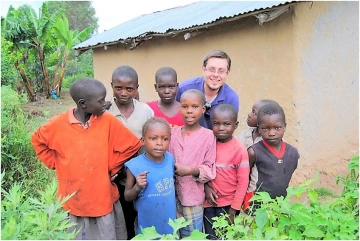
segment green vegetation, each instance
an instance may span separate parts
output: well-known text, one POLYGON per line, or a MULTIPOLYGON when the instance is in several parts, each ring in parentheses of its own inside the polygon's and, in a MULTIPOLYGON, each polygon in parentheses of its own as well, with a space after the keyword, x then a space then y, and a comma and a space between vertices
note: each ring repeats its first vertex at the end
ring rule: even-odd
MULTIPOLYGON (((305 240, 309 239, 314 240, 330 239, 335 240, 359 240, 359 177, 358 171, 359 165, 359 157, 357 156, 350 160, 348 167, 351 173, 345 178, 339 177, 337 183, 342 184, 344 189, 341 195, 323 203, 319 202, 317 189, 313 189, 310 184, 314 183, 314 179, 309 180, 302 184, 296 187, 287 189, 288 195, 286 198, 280 197, 272 200, 267 192, 259 192, 252 198, 262 203, 254 215, 250 215, 242 214, 236 217, 233 224, 228 224, 228 214, 213 218, 214 222, 213 226, 218 237, 222 240, 305 240), (303 193, 307 193, 308 201, 301 203, 292 203, 289 199, 293 196, 300 197, 303 193)), ((133 239, 171 239, 178 238, 176 233, 179 228, 186 226, 185 220, 177 219, 174 221, 170 220, 169 224, 174 228, 174 235, 159 235, 153 227, 143 229, 143 234, 137 236, 133 239)), ((188 239, 205 239, 205 235, 196 230, 188 239)))
MULTIPOLYGON (((62 200, 55 199, 55 195, 57 188, 57 184, 54 179, 50 184, 46 185, 45 191, 39 191, 39 198, 33 198, 28 195, 26 188, 22 185, 16 182, 12 185, 9 191, 7 191, 2 188, 2 193, 4 196, 1 203, 1 235, 3 240, 22 240, 26 239, 33 240, 64 240, 73 239, 79 231, 75 230, 70 233, 65 231, 66 229, 75 225, 74 223, 71 223, 67 217, 67 213, 62 207, 63 203, 67 201, 70 197, 70 195, 62 200)), ((3 185, 3 178, 4 174, 1 175, 1 182, 3 185)))
POLYGON ((327 188, 323 187, 319 188, 316 188, 315 190, 318 194, 319 197, 336 197, 336 196, 332 191, 327 188))
MULTIPOLYGON (((97 27, 97 19, 95 16, 95 11, 92 7, 90 2, 79 1, 66 3, 44 2, 39 12, 39 16, 29 5, 24 5, 16 9, 11 6, 9 8, 6 17, 1 19, 2 49, 2 56, 4 67, 2 65, 2 73, 4 73, 4 79, 2 76, 2 84, 9 85, 17 88, 18 92, 25 92, 30 101, 37 101, 37 96, 42 95, 49 99, 52 90, 56 90, 58 96, 61 94, 62 84, 68 65, 78 65, 79 63, 72 48, 77 44, 87 39, 95 30, 92 26, 97 27), (81 14, 70 15, 75 8, 77 10, 82 9, 81 14), (71 22, 69 23, 67 16, 71 16, 71 22), (75 25, 75 29, 71 28, 75 25)), ((75 67, 77 71, 71 75, 81 74, 91 77, 92 71, 88 71, 92 66, 92 62, 85 60, 82 65, 88 65, 84 69, 75 67)))

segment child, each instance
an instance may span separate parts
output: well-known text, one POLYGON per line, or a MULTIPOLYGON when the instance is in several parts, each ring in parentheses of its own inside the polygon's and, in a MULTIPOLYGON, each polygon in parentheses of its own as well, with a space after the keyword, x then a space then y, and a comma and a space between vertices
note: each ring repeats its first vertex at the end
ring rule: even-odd
MULTIPOLYGON (((254 144, 262 140, 262 138, 259 133, 259 130, 257 126, 257 114, 259 109, 263 106, 267 104, 273 103, 279 105, 276 101, 268 99, 263 99, 258 101, 253 104, 251 112, 248 114, 247 123, 249 127, 245 130, 241 131, 237 138, 244 144, 247 149, 254 144)), ((255 192, 256 188, 256 182, 258 173, 255 163, 251 170, 249 185, 245 196, 244 201, 242 208, 244 211, 248 208, 250 204, 250 200, 253 196, 255 192)))
MULTIPOLYGON (((147 120, 154 116, 153 110, 149 106, 134 99, 136 92, 138 89, 138 76, 136 71, 131 66, 120 66, 113 71, 111 84, 113 91, 113 97, 112 104, 108 111, 121 121, 127 127, 140 139, 142 135, 142 127, 147 120)), ((134 222, 137 214, 133 206, 133 202, 125 202, 123 193, 124 194, 126 179, 126 173, 124 173, 115 181, 117 182, 120 194, 120 201, 123 206, 129 240, 135 236, 134 226, 134 222)), ((143 153, 142 149, 138 152, 143 153)))
POLYGON ((120 66, 113 71, 111 84, 113 91, 113 96, 112 105, 110 106, 108 111, 117 117, 121 121, 140 139, 142 135, 141 130, 144 123, 149 119, 154 116, 153 110, 147 105, 136 100, 135 97, 136 92, 139 86, 138 83, 138 76, 136 71, 132 67, 128 66, 120 66))
POLYGON ((208 239, 217 239, 214 229, 212 227, 213 217, 219 217, 221 213, 227 213, 230 218, 230 223, 234 223, 234 219, 235 215, 241 208, 249 181, 249 163, 247 149, 240 141, 233 137, 233 134, 238 125, 236 108, 229 104, 222 104, 215 107, 213 115, 212 126, 214 135, 217 137, 216 152, 216 178, 205 185, 206 199, 204 203, 204 223, 205 233, 208 234, 208 239))
POLYGON ((125 200, 134 202, 138 215, 136 229, 138 234, 142 233, 141 228, 154 226, 159 234, 173 234, 173 229, 168 223, 169 219, 176 220, 176 206, 174 180, 174 167, 175 161, 173 155, 167 151, 169 146, 171 132, 169 124, 162 118, 153 117, 144 124, 142 131, 143 135, 142 140, 146 152, 132 159, 124 164, 127 168, 127 176, 125 192, 125 200))
POLYGON ((185 122, 184 126, 172 128, 172 137, 170 142, 169 151, 174 155, 176 162, 175 167, 177 199, 178 197, 177 208, 179 213, 187 220, 192 220, 191 224, 184 228, 180 229, 180 234, 182 238, 189 236, 194 229, 202 231, 203 225, 203 204, 205 199, 204 184, 205 183, 215 178, 216 174, 215 166, 216 150, 216 140, 212 131, 201 126, 199 121, 205 110, 205 98, 202 92, 195 89, 191 89, 184 92, 180 99, 182 116, 185 122))
POLYGON ((155 116, 163 118, 168 121, 171 127, 182 126, 184 125, 184 121, 182 118, 180 110, 180 103, 177 101, 175 99, 178 88, 177 77, 177 73, 173 68, 169 67, 162 67, 156 72, 155 77, 155 89, 161 99, 146 103, 154 110, 155 116))
MULTIPOLYGON (((130 159, 140 149, 141 143, 136 136, 114 117, 105 111, 105 104, 106 88, 100 81, 88 78, 79 78, 70 86, 70 93, 77 106, 51 119, 35 131, 30 139, 39 159, 49 168, 55 170, 59 182, 57 197, 63 197, 76 193, 64 205, 65 209, 69 211, 69 218, 78 225, 69 229, 70 233, 75 229, 85 228, 85 239, 127 239, 126 228, 123 224, 124 220, 122 208, 118 201, 119 193, 115 184, 110 181, 110 177, 114 176, 121 168, 126 160, 130 159)), ((81 239, 82 233, 81 231, 75 239, 81 239)))
MULTIPOLYGON (((259 191, 268 192, 271 198, 275 198, 279 196, 286 196, 287 194, 286 190, 287 188, 293 173, 297 167, 299 156, 298 150, 294 147, 282 140, 286 127, 285 115, 283 109, 277 104, 272 103, 262 106, 258 112, 257 121, 260 134, 263 140, 251 146, 248 150, 250 165, 251 167, 255 162, 258 172, 258 176, 256 182, 256 190, 259 191)), ((257 205, 253 208, 257 209, 257 205)))

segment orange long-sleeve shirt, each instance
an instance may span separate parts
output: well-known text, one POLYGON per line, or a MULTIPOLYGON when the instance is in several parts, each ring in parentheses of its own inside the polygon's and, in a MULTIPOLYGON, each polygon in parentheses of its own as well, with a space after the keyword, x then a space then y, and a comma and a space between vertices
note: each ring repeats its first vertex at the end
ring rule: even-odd
POLYGON ((56 170, 59 185, 57 195, 61 198, 76 192, 64 205, 64 208, 70 212, 70 214, 83 217, 97 217, 105 215, 111 212, 113 208, 113 204, 118 200, 119 196, 118 190, 115 184, 110 181, 110 177, 117 173, 126 161, 138 151, 141 146, 140 140, 127 128, 122 123, 109 113, 105 113, 100 116, 91 116, 89 122, 90 126, 86 129, 80 125, 74 116, 73 112, 75 108, 73 108, 55 117, 54 117, 35 131, 31 137, 31 141, 36 153, 39 158, 48 168, 56 170))

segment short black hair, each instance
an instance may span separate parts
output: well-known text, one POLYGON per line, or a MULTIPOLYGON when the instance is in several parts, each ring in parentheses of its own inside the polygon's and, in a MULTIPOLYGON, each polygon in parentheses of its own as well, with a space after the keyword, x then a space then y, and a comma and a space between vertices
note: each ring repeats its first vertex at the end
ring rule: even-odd
POLYGON ((144 137, 149 127, 150 126, 156 123, 161 123, 165 125, 168 129, 171 135, 171 128, 169 124, 165 119, 157 117, 152 117, 146 121, 143 125, 142 130, 142 136, 144 137))
POLYGON ((100 90, 105 90, 106 92, 106 87, 98 80, 91 78, 85 77, 81 77, 73 82, 70 87, 70 94, 72 98, 75 102, 76 104, 80 99, 84 99, 86 100, 91 97, 93 93, 100 90))
POLYGON ((180 99, 180 103, 181 101, 181 100, 185 94, 195 94, 199 96, 202 100, 203 101, 203 105, 205 105, 206 101, 205 95, 200 91, 196 89, 189 89, 187 90, 181 94, 180 99))
POLYGON ((275 104, 279 105, 278 102, 274 101, 276 100, 266 99, 262 99, 256 102, 257 103, 261 103, 262 106, 268 104, 275 104))
POLYGON ((258 112, 257 117, 257 123, 259 126, 262 117, 266 115, 272 115, 276 114, 280 115, 283 119, 283 120, 286 125, 286 120, 284 111, 282 107, 277 103, 270 103, 261 107, 258 112))
POLYGON ((238 113, 236 109, 233 105, 229 104, 219 104, 221 105, 216 106, 214 110, 214 114, 216 111, 216 113, 227 112, 231 113, 232 116, 236 123, 238 117, 238 113))
POLYGON ((168 75, 174 78, 177 83, 177 73, 173 68, 169 67, 163 67, 159 69, 158 69, 156 73, 155 74, 155 78, 156 84, 162 76, 168 76, 168 75))
POLYGON ((115 77, 123 77, 132 79, 136 81, 136 86, 138 83, 138 75, 134 68, 133 68, 130 66, 129 66, 123 65, 125 66, 120 66, 116 68, 113 72, 112 77, 112 81, 113 81, 115 77))

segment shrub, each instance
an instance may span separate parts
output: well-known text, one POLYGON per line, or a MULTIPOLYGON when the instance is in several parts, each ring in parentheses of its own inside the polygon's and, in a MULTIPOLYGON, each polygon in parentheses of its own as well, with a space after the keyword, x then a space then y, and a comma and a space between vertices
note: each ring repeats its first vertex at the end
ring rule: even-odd
POLYGON ((6 171, 2 188, 8 190, 13 182, 21 182, 30 190, 30 194, 37 194, 34 190, 41 190, 45 184, 50 182, 54 177, 54 173, 47 169, 36 157, 30 141, 30 137, 33 131, 34 126, 29 127, 27 126, 28 122, 26 117, 21 109, 21 102, 17 93, 8 86, 2 86, 1 107, 1 143, 2 147, 1 156, 1 168, 6 171))
POLYGON ((215 218, 213 226, 218 236, 222 239, 288 239, 292 240, 317 239, 331 239, 335 240, 346 239, 359 240, 359 209, 358 202, 359 194, 358 171, 359 157, 357 156, 350 160, 348 167, 351 173, 345 178, 338 177, 338 182, 344 185, 344 189, 340 197, 337 197, 324 203, 320 203, 318 199, 319 193, 314 189, 310 189, 310 184, 315 180, 310 180, 294 188, 288 187, 288 197, 278 197, 272 200, 267 192, 259 192, 254 196, 252 200, 256 200, 262 203, 261 207, 257 209, 254 216, 240 215, 235 218, 234 224, 228 225, 226 220, 227 215, 215 218), (293 196, 300 197, 303 192, 307 192, 308 199, 308 203, 297 203, 291 204, 290 197, 293 196))
MULTIPOLYGON (((26 239, 35 240, 55 240, 64 240, 73 239, 79 231, 75 230, 69 234, 66 229, 75 225, 75 223, 71 223, 67 216, 69 215, 61 206, 71 197, 69 196, 60 201, 55 196, 57 185, 55 179, 52 182, 46 185, 45 191, 39 191, 39 199, 28 197, 28 190, 22 185, 17 182, 13 183, 9 191, 2 189, 4 197, 1 203, 1 233, 2 239, 9 240, 22 240, 26 239)), ((4 172, 1 176, 1 183, 3 184, 4 172)))

